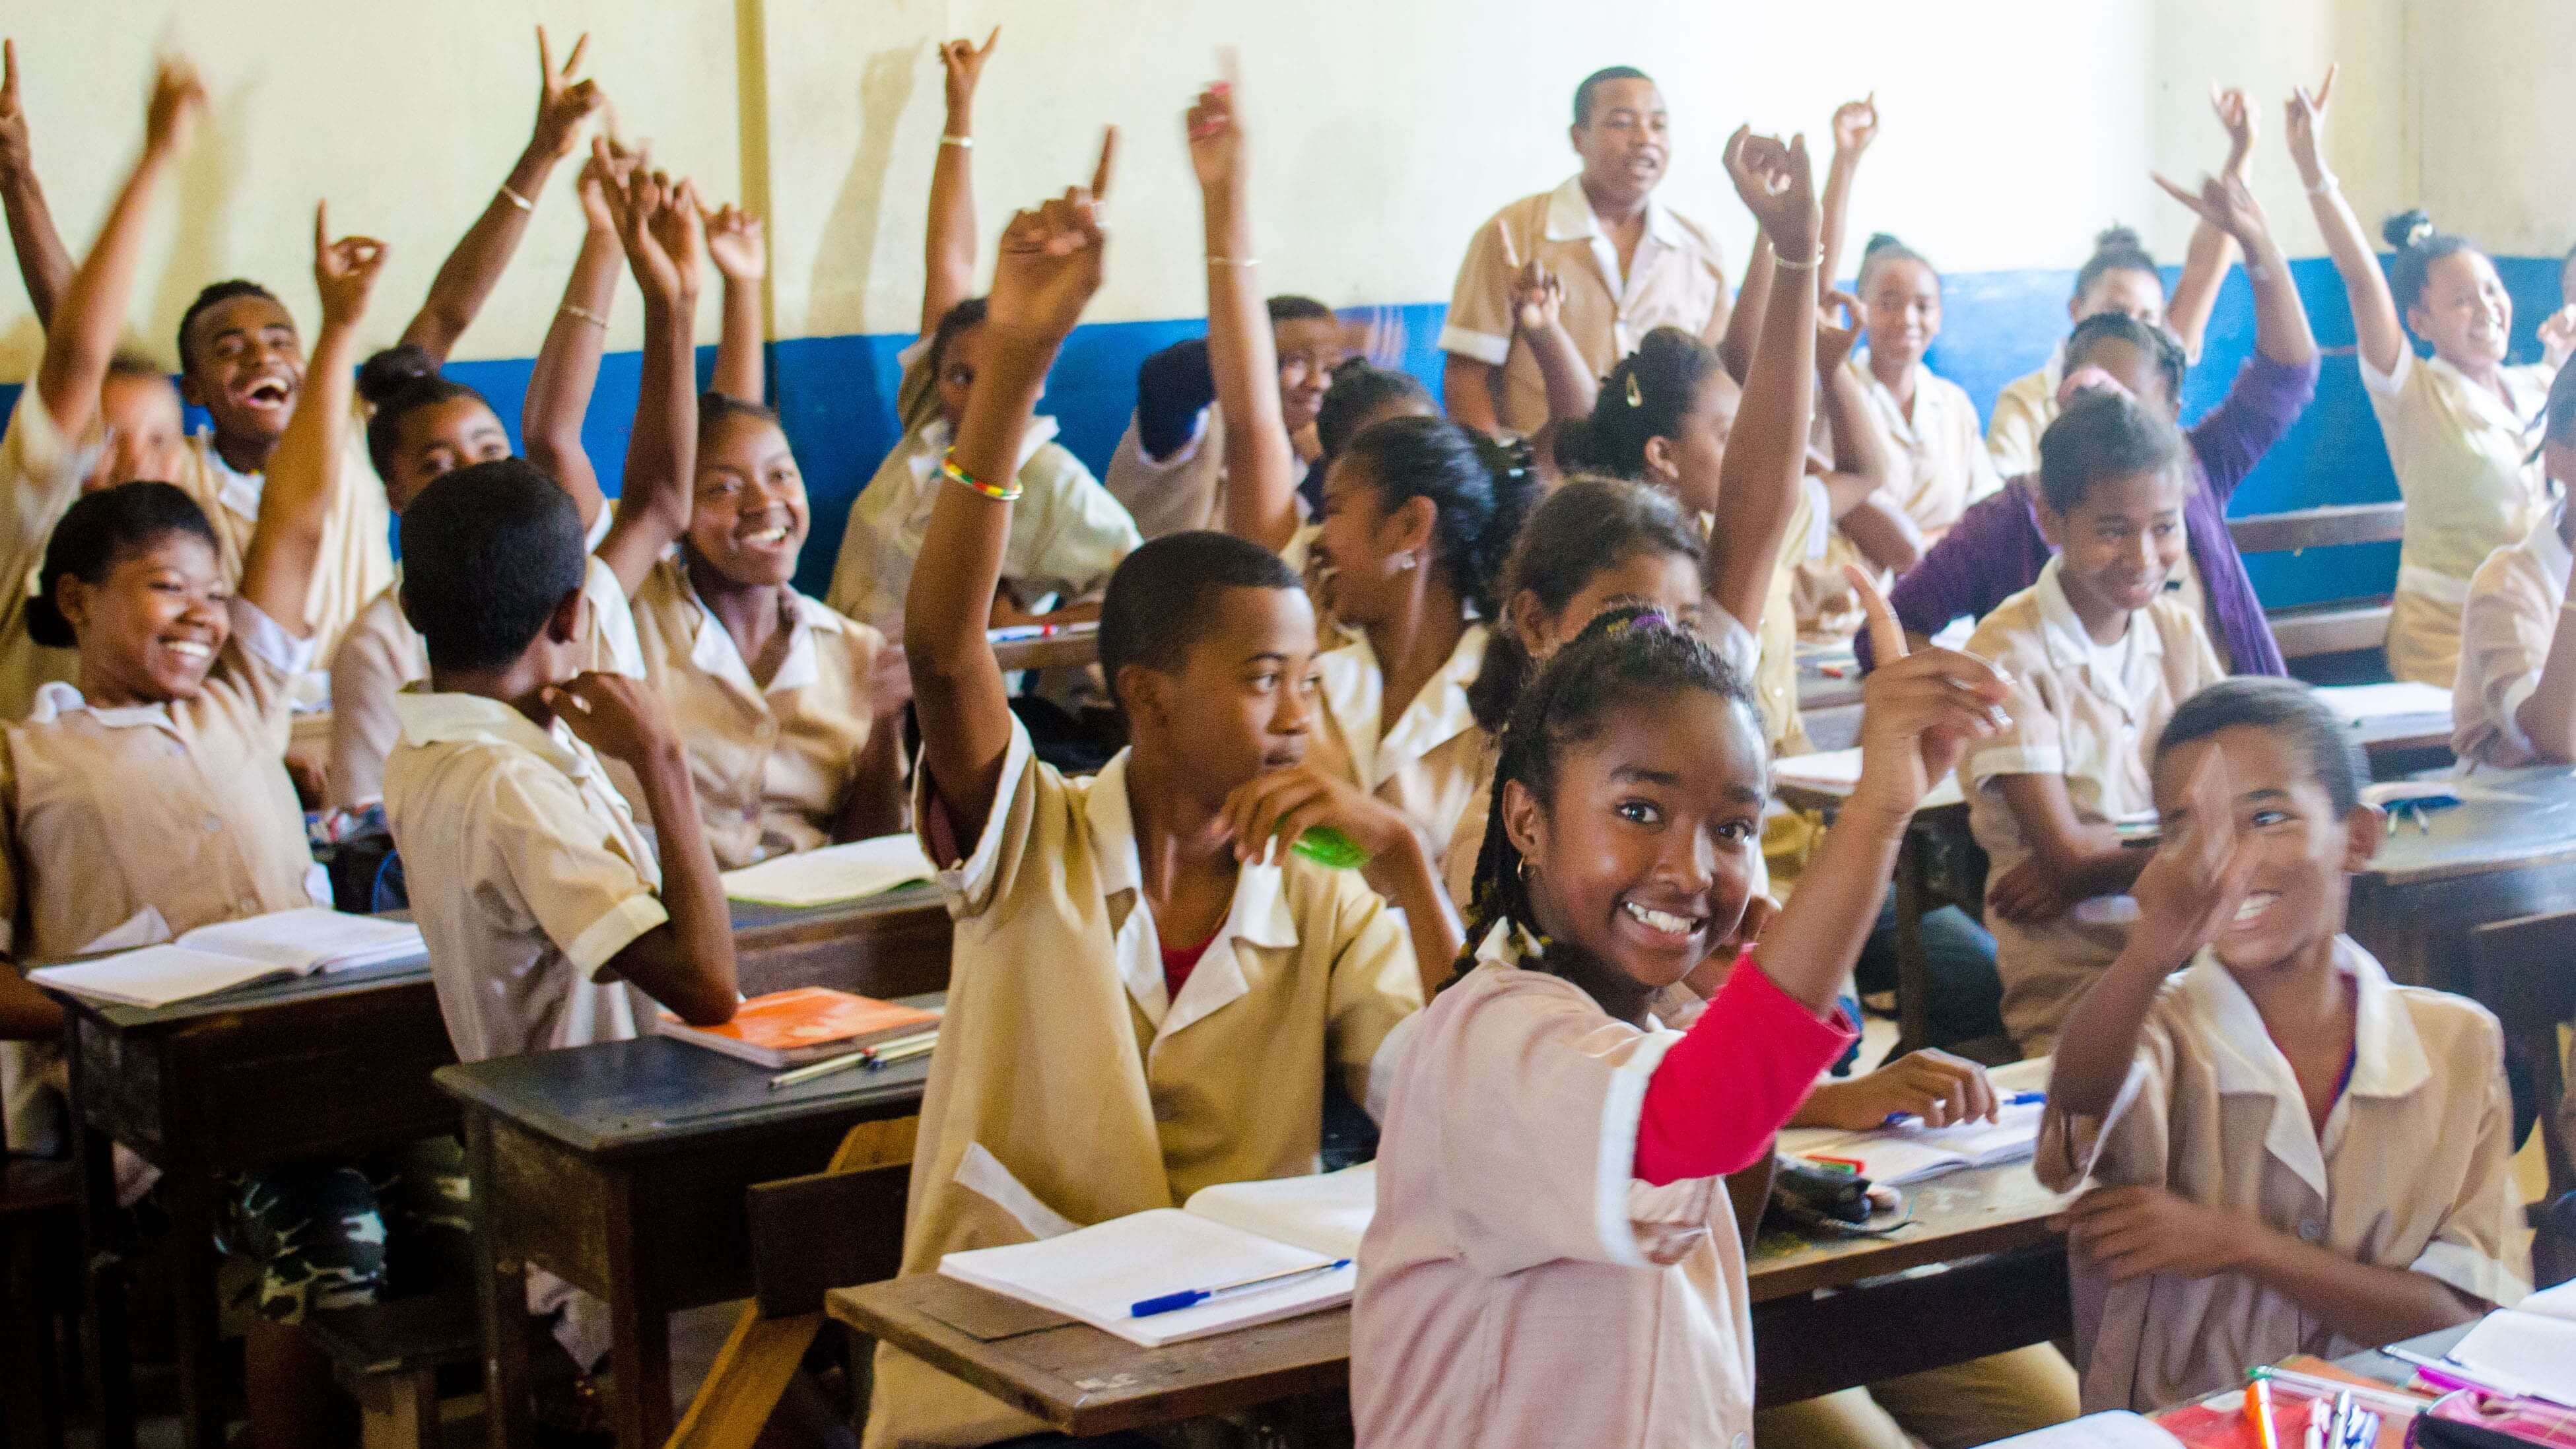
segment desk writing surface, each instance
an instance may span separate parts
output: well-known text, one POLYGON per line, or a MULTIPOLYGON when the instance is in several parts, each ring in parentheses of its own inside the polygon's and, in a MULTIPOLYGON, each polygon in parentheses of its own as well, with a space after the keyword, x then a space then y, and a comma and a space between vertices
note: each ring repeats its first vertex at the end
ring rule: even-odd
POLYGON ((2410 818, 2385 837, 2364 875, 2400 885, 2576 859, 2576 773, 2559 764, 2508 771, 2479 771, 2455 782, 2460 805, 2423 813, 2423 831, 2410 818))
POLYGON ((820 927, 925 909, 945 911, 941 893, 935 882, 901 886, 871 897, 804 907, 792 907, 728 899, 731 923, 738 936, 778 929, 820 927))
POLYGON ((2045 1243, 2061 1237, 2046 1222, 2068 1199, 2040 1185, 2028 1159, 1954 1172, 1902 1187, 1913 1216, 1912 1224, 1885 1238, 1810 1240, 1788 1232, 1764 1233, 1746 1267, 1752 1303, 1758 1303, 1934 1263, 2045 1243))
MULTIPOLYGON (((439 1087, 458 1100, 588 1156, 609 1159, 671 1150, 707 1136, 752 1125, 765 1128, 789 1126, 816 1115, 875 1105, 917 1102, 930 1067, 927 1053, 880 1069, 851 1069, 780 1090, 768 1086, 774 1071, 709 1049, 650 1035, 636 1040, 597 1044, 444 1067, 435 1074, 439 1087)), ((945 996, 903 997, 905 1004, 938 1007, 945 996)))

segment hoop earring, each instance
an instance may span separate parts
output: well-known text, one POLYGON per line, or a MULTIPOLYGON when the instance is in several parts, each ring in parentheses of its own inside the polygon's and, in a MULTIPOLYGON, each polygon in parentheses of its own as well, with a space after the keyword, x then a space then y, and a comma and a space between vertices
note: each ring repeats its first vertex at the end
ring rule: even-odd
POLYGON ((1529 879, 1530 865, 1525 856, 1516 861, 1516 872, 1519 880, 1525 887, 1529 879))

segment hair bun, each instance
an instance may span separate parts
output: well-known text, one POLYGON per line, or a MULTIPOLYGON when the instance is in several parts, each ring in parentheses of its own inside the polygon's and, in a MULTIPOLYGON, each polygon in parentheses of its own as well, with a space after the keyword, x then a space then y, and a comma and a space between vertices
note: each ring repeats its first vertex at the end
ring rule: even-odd
POLYGON ((2125 224, 2116 223, 2099 232, 2093 240, 2096 252, 2115 250, 2143 250, 2143 242, 2138 230, 2125 224))
POLYGON ((1862 256, 1866 256, 1889 247, 1902 247, 1902 243, 1893 233, 1877 232, 1870 236, 1864 246, 1862 256))
POLYGON ((2391 247, 2400 250, 2413 246, 2434 232, 2436 226, 2429 214, 2421 208, 2415 208, 2388 218, 2383 224, 2382 235, 2391 247))
POLYGON ((46 591, 28 599, 23 617, 27 632, 35 643, 46 648, 69 649, 77 648, 77 640, 71 627, 59 608, 50 587, 46 591))
POLYGON ((417 344, 404 343, 375 353, 361 365, 355 384, 358 395, 372 406, 381 406, 407 389, 439 376, 438 363, 417 344))

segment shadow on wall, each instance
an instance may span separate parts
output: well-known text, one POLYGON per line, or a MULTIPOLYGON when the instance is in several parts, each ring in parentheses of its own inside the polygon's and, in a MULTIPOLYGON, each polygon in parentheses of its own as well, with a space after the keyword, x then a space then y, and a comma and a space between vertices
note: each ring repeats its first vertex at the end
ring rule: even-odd
MULTIPOLYGON (((807 483, 813 523, 797 579, 818 596, 826 590, 850 504, 898 439, 893 407, 907 335, 852 335, 779 341, 768 348, 773 392, 807 483)), ((2292 264, 2325 359, 2315 404, 2238 490, 2230 512, 2243 515, 2398 497, 2353 354, 2353 329, 2340 282, 2328 261, 2309 258, 2292 264)), ((2002 385, 2040 366, 2065 330, 2071 271, 1958 274, 1946 279, 1945 331, 1930 355, 1933 368, 1964 387, 1984 414, 2002 385)), ((1062 442, 1096 472, 1103 470, 1132 413, 1135 368, 1150 353, 1204 330, 1199 319, 1095 324, 1079 328, 1067 342, 1039 408, 1060 420, 1062 442)), ((2394 544, 2249 559, 2258 594, 2272 607, 2386 592, 2394 577, 2394 544)), ((2255 344, 2251 290, 2238 272, 2228 278, 2185 391, 2184 416, 2196 417, 2221 399, 2255 344)), ((607 355, 583 435, 606 487, 616 492, 641 377, 637 353, 607 355)), ((2499 269, 2516 302, 2515 359, 2537 358, 2536 324, 2559 305, 2557 258, 2498 258, 2499 269)), ((529 359, 451 363, 449 375, 482 391, 516 436, 529 359)), ((1442 366, 1436 343, 1446 305, 1422 302, 1401 307, 1408 347, 1402 364, 1437 391, 1442 366)), ((872 141, 834 213, 834 226, 873 228, 874 204, 866 189, 882 182, 885 148, 872 141)), ((712 347, 698 351, 700 384, 712 377, 712 347)), ((14 404, 16 388, 0 388, 0 405, 14 404)))

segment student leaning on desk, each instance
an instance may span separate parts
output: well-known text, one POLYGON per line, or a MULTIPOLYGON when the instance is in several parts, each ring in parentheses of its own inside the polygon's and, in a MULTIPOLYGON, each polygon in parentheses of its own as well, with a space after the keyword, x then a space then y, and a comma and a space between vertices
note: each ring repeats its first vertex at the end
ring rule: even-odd
POLYGON ((2520 1202, 2509 1173, 2510 1117, 2498 1023, 2483 1007, 2454 995, 2391 984, 2375 959, 2342 933, 2352 874, 2366 866, 2382 835, 2380 811, 2360 802, 2361 762, 2336 718, 2303 684, 2241 677, 2207 688, 2177 709, 2153 755, 2154 791, 2165 839, 2133 888, 2141 913, 2123 950, 2068 1016, 2059 1040, 2035 1170, 2052 1189, 2092 1184, 2069 1212, 2078 1344, 2087 1409, 2162 1407, 2237 1384, 2243 1366, 2307 1352, 2330 1358, 2464 1322, 2527 1291, 2520 1202))

